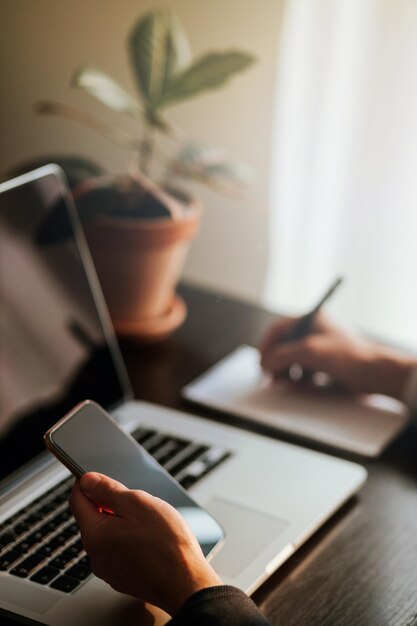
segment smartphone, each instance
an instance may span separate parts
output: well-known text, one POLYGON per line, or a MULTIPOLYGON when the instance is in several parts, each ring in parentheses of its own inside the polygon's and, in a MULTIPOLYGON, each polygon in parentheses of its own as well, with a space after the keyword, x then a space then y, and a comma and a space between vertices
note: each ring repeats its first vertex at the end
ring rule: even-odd
POLYGON ((102 473, 122 483, 128 488, 143 490, 166 501, 178 510, 194 532, 206 557, 213 556, 215 549, 219 547, 224 538, 224 533, 220 525, 190 497, 187 493, 132 436, 125 432, 118 424, 102 407, 89 399, 76 406, 62 419, 48 430, 44 436, 44 441, 48 449, 78 478, 90 471, 102 473))

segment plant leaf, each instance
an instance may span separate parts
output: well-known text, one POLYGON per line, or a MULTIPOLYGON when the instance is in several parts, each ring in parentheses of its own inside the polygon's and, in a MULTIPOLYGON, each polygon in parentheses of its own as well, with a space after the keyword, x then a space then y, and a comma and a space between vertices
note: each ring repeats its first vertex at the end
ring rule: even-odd
POLYGON ((124 89, 112 78, 103 72, 93 67, 86 66, 77 69, 72 78, 71 82, 72 86, 82 89, 111 109, 119 112, 123 112, 136 117, 141 113, 141 107, 138 101, 124 89))
POLYGON ((158 105, 173 76, 187 66, 191 60, 191 52, 189 42, 181 23, 172 11, 164 8, 150 13, 141 18, 130 34, 128 44, 131 61, 139 88, 146 103, 154 107, 158 105))
POLYGON ((222 150, 203 145, 193 143, 185 146, 169 164, 169 173, 171 177, 180 177, 191 179, 210 186, 219 191, 234 194, 248 185, 252 176, 249 168, 242 163, 232 161, 228 155, 222 150))
POLYGON ((167 104, 194 96, 204 90, 216 88, 224 84, 232 75, 245 69, 255 61, 255 57, 247 53, 233 50, 220 53, 216 52, 209 53, 198 59, 190 66, 174 77, 165 91, 161 104, 164 106, 167 104))
POLYGON ((122 129, 99 118, 75 107, 55 102, 37 102, 34 107, 35 112, 42 115, 53 115, 70 119, 97 132, 119 146, 126 149, 133 150, 137 148, 137 141, 132 139, 131 135, 122 129))

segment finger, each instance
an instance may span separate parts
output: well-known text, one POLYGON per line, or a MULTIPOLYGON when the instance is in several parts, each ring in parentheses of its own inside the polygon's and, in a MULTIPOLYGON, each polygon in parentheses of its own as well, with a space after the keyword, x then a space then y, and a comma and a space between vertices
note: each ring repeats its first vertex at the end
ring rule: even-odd
POLYGON ((279 342, 280 338, 290 330, 296 322, 296 319, 292 318, 280 318, 277 322, 273 324, 265 334, 261 340, 259 344, 259 350, 261 353, 261 355, 267 352, 270 347, 279 342))
POLYGON ((109 536, 109 526, 114 524, 120 518, 103 514, 98 506, 84 495, 81 489, 80 481, 76 481, 70 496, 70 505, 71 509, 80 529, 81 537, 83 546, 91 558, 96 559, 104 538, 109 536))
POLYGON ((127 507, 127 497, 131 491, 121 483, 106 476, 95 472, 90 472, 83 475, 80 481, 80 489, 86 498, 100 507, 107 509, 119 515, 123 515, 127 507))
POLYGON ((73 487, 70 498, 70 507, 83 535, 87 529, 94 529, 103 516, 99 512, 98 507, 87 498, 82 492, 78 481, 77 480, 73 487))
POLYGON ((303 368, 307 368, 312 370, 316 370, 321 368, 322 355, 318 345, 310 336, 309 338, 284 344, 277 346, 269 352, 263 364, 265 370, 272 373, 276 376, 288 371, 288 368, 295 363, 300 364, 303 368))

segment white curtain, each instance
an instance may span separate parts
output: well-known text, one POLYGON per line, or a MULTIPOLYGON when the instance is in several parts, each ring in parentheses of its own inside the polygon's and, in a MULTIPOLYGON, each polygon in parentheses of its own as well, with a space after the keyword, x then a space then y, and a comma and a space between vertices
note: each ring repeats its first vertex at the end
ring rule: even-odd
POLYGON ((269 263, 264 295, 266 304, 276 309, 297 313, 305 310, 314 303, 336 275, 343 274, 347 280, 328 308, 339 320, 412 348, 417 347, 417 0, 286 0, 280 44, 270 193, 271 207, 269 263))

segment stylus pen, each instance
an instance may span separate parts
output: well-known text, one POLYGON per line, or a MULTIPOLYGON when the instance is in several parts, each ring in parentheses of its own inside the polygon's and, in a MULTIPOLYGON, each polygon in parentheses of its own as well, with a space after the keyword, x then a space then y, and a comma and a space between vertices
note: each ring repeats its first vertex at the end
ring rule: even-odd
POLYGON ((300 318, 292 328, 285 334, 281 336, 278 343, 287 343, 301 338, 309 334, 312 328, 314 321, 316 315, 342 282, 344 277, 338 277, 332 284, 312 310, 300 318))

